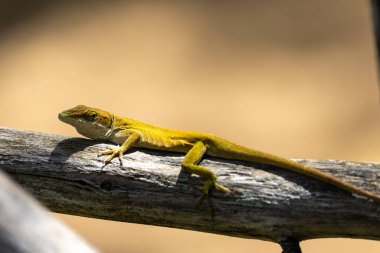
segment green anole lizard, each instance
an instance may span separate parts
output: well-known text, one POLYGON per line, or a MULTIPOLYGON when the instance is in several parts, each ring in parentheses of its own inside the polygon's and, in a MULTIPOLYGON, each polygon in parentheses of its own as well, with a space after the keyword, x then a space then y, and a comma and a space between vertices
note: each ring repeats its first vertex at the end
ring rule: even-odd
POLYGON ((346 190, 375 200, 380 202, 380 195, 364 190, 318 170, 274 155, 251 149, 238 145, 213 135, 204 133, 176 130, 155 126, 128 118, 120 117, 108 112, 94 108, 80 105, 71 109, 63 111, 58 115, 60 120, 75 127, 78 132, 84 136, 96 140, 109 141, 122 146, 105 151, 98 152, 101 155, 109 155, 105 160, 105 164, 109 163, 112 159, 118 156, 121 164, 123 160, 123 154, 132 146, 158 150, 172 151, 186 153, 181 165, 181 167, 191 173, 205 178, 205 183, 203 189, 203 193, 199 199, 199 205, 209 194, 210 189, 214 187, 219 190, 227 194, 230 190, 216 182, 217 176, 209 169, 199 165, 202 158, 205 154, 215 157, 260 163, 277 167, 293 171, 329 183, 346 190))

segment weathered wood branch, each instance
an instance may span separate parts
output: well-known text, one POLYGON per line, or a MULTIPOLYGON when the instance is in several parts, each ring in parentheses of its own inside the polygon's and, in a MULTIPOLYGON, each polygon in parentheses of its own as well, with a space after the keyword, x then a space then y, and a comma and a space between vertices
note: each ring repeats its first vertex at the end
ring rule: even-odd
POLYGON ((53 217, 32 198, 13 182, 4 173, 0 171, 0 253, 7 253, 75 253, 79 252, 84 253, 96 253, 97 251, 90 246, 82 239, 60 222, 53 217))
MULTIPOLYGON (((116 159, 104 168, 102 164, 104 157, 97 157, 97 151, 106 149, 106 145, 95 141, 79 138, 69 138, 61 136, 0 128, 0 166, 45 205, 55 212, 105 219, 179 228, 247 238, 257 238, 282 243, 284 249, 291 238, 294 242, 306 239, 328 237, 344 237, 380 240, 380 204, 311 178, 278 168, 250 163, 206 158, 201 164, 212 169, 218 176, 218 181, 233 191, 227 195, 214 190, 212 197, 216 215, 214 220, 210 220, 206 202, 198 208, 194 207, 203 181, 180 170, 180 164, 184 155, 145 150, 133 150, 124 156, 124 165, 120 166, 116 159)), ((368 190, 380 194, 380 164, 325 160, 296 160, 332 174, 346 181, 368 190)))

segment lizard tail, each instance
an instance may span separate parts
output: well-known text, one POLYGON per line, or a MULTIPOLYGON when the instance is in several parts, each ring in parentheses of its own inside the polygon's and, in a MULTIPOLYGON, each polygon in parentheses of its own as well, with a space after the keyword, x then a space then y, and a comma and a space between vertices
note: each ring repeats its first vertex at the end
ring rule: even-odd
POLYGON ((278 157, 271 155, 274 160, 272 161, 266 160, 268 161, 262 161, 263 165, 264 164, 270 165, 282 168, 314 178, 328 183, 336 186, 340 188, 348 191, 374 200, 380 202, 380 196, 375 193, 365 190, 347 182, 343 181, 336 177, 311 167, 286 159, 278 157))
MULTIPOLYGON (((227 159, 242 160, 244 161, 260 163, 265 165, 269 165, 285 169, 301 174, 314 178, 318 180, 323 181, 336 186, 340 188, 348 191, 380 202, 380 195, 360 188, 352 184, 345 182, 338 178, 329 174, 323 172, 311 167, 274 155, 251 149, 226 141, 222 139, 217 138, 212 140, 213 143, 218 153, 218 154, 213 156, 222 157, 227 159)), ((213 155, 213 150, 211 149, 209 153, 213 155)))

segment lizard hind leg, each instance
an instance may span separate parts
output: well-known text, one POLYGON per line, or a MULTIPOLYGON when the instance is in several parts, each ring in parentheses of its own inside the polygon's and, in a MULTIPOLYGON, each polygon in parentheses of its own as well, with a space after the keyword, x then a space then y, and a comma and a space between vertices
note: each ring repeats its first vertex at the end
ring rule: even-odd
MULTIPOLYGON (((206 179, 206 181, 203 187, 203 192, 199 199, 197 204, 200 205, 205 198, 209 199, 209 193, 212 187, 214 187, 219 190, 226 193, 229 192, 229 189, 215 182, 217 177, 210 169, 198 165, 203 157, 207 150, 207 146, 202 142, 197 142, 190 150, 186 155, 182 162, 181 167, 186 170, 193 174, 195 174, 206 179)), ((213 214, 213 209, 209 202, 209 208, 213 214)))

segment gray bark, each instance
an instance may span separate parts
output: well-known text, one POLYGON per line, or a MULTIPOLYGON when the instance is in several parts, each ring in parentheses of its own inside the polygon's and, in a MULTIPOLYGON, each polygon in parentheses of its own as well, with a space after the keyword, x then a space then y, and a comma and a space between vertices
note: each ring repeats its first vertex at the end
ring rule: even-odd
POLYGON ((0 253, 75 253, 79 252, 84 253, 93 253, 97 252, 82 239, 53 217, 32 198, 13 182, 0 170, 0 253))
MULTIPOLYGON (((284 250, 289 243, 313 238, 332 237, 344 237, 380 240, 380 203, 355 195, 323 182, 279 168, 244 162, 210 158, 206 157, 201 164, 212 169, 218 176, 218 182, 232 190, 228 195, 214 190, 211 198, 215 212, 215 219, 210 219, 206 201, 199 208, 194 207, 200 194, 203 180, 180 170, 180 164, 184 154, 138 149, 134 149, 124 155, 124 165, 120 165, 117 159, 103 168, 104 157, 97 157, 97 151, 106 149, 106 144, 82 138, 69 138, 55 135, 0 128, 0 166, 4 170, 51 210, 55 212, 112 220, 179 228, 247 238, 256 238, 281 243, 284 250)), ((372 163, 324 160, 296 160, 299 162, 329 173, 369 191, 380 193, 380 165, 372 163)), ((295 251, 299 244, 295 243, 295 251)))

